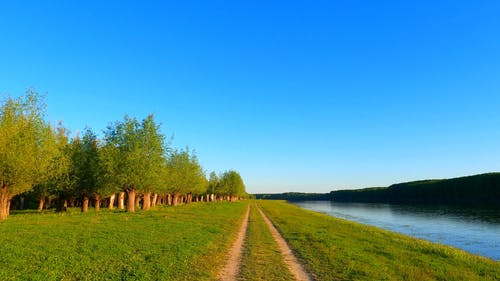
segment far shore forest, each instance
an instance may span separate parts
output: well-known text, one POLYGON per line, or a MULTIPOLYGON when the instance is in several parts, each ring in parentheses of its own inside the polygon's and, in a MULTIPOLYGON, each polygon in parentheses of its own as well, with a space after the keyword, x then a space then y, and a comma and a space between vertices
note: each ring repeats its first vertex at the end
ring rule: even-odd
POLYGON ((491 206, 496 207, 500 206, 500 173, 487 173, 483 174, 440 180, 425 180, 403 183, 394 184, 387 187, 377 187, 360 189, 331 191, 330 193, 307 193, 293 192, 277 194, 256 194, 256 199, 277 199, 293 201, 318 200, 330 200, 336 202, 384 203, 391 204, 429 204, 434 205, 438 204, 453 205, 486 206, 491 206))
POLYGON ((6 98, 0 105, 0 220, 6 220, 12 209, 36 208, 42 210, 51 207, 63 212, 69 207, 79 207, 86 213, 92 204, 97 212, 102 207, 125 209, 129 212, 134 212, 137 207, 147 210, 156 204, 175 205, 200 201, 236 200, 248 197, 243 180, 237 171, 231 170, 219 173, 211 172, 208 179, 194 152, 189 149, 175 149, 167 142, 152 114, 141 120, 128 116, 109 125, 103 133, 103 137, 99 138, 94 130, 88 127, 80 134, 71 135, 61 122, 53 126, 45 117, 46 105, 41 95, 30 89, 20 98, 6 98))

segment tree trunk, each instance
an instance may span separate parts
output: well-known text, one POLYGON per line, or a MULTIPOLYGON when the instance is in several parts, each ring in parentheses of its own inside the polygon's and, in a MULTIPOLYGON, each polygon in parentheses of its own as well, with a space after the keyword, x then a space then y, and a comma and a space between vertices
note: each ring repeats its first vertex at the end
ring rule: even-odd
POLYGON ((99 195, 95 195, 95 210, 97 213, 100 209, 101 201, 101 196, 99 195))
POLYGON ((24 196, 21 196, 20 198, 20 202, 19 209, 21 210, 25 209, 24 208, 25 199, 24 196))
POLYGON ((116 195, 114 192, 110 197, 109 202, 108 209, 112 210, 114 207, 114 203, 116 196, 116 195))
POLYGON ((9 195, 8 187, 4 186, 0 188, 0 221, 5 220, 6 220, 9 215, 10 209, 9 211, 10 206, 10 202, 9 195))
POLYGON ((127 195, 128 199, 127 206, 127 212, 135 212, 135 197, 136 199, 135 193, 135 189, 130 189, 132 190, 128 190, 127 195))
POLYGON ((140 203, 141 199, 140 195, 137 193, 135 200, 135 205, 138 209, 140 207, 140 203))
POLYGON ((81 208, 82 212, 87 212, 88 210, 89 200, 88 196, 84 196, 83 199, 82 210, 81 208))
MULTIPOLYGON (((122 210, 125 209, 125 203, 124 205, 125 197, 125 191, 124 193, 123 191, 119 193, 118 204, 118 208, 122 210)), ((135 197, 135 194, 134 195, 135 197)))
POLYGON ((45 203, 45 197, 41 197, 39 200, 38 211, 42 211, 45 203))
POLYGON ((151 206, 151 192, 145 192, 143 198, 143 204, 142 209, 145 210, 149 210, 151 206))
POLYGON ((173 202, 172 203, 173 199, 172 201, 172 196, 169 192, 167 195, 167 205, 170 206, 171 206, 173 202))
POLYGON ((69 200, 69 207, 75 207, 75 198, 74 197, 70 197, 69 200))
POLYGON ((173 199, 173 204, 171 205, 176 206, 177 206, 179 202, 179 196, 180 198, 179 194, 180 196, 179 192, 174 192, 173 199))
POLYGON ((158 194, 156 193, 154 193, 153 196, 151 203, 151 206, 154 207, 157 205, 158 198, 158 194))

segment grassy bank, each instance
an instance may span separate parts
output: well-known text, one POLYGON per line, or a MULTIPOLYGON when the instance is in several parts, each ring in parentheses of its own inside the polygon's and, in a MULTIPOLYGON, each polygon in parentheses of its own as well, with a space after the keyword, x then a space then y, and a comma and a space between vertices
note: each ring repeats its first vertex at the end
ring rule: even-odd
POLYGON ((241 276, 242 280, 268 280, 279 281, 294 280, 294 279, 285 264, 277 243, 275 242, 262 217, 255 206, 251 206, 247 236, 245 241, 244 252, 242 262, 241 276))
POLYGON ((381 229, 331 217, 320 213, 309 211, 281 201, 257 201, 304 263, 306 268, 319 280, 498 280, 500 276, 500 263, 453 248, 436 244, 387 231, 381 229))
POLYGON ((6 221, 0 223, 0 280, 214 280, 218 271, 223 265, 227 248, 238 228, 247 203, 203 203, 167 208, 131 214, 119 211, 109 211, 103 210, 98 214, 91 212, 83 214, 75 210, 63 215, 52 213, 15 213, 6 221))

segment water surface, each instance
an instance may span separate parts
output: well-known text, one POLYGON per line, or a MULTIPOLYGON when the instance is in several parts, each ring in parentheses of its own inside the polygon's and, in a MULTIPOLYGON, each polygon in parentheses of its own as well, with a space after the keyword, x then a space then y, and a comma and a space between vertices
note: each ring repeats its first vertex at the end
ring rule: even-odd
POLYGON ((472 253, 482 255, 500 261, 500 209, 488 208, 463 208, 447 206, 400 205, 365 203, 345 203, 325 201, 305 201, 294 203, 299 206, 308 209, 325 213, 333 216, 383 228, 415 237, 456 247, 472 253))

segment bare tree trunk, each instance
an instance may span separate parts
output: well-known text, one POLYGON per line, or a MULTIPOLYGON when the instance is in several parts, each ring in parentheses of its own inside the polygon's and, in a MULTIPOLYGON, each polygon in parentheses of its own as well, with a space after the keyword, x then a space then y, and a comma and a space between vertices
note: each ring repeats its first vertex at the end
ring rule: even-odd
POLYGON ((157 205, 157 202, 159 198, 158 199, 158 194, 156 193, 154 193, 153 196, 151 203, 151 206, 154 207, 157 205))
POLYGON ((7 186, 2 186, 0 189, 0 221, 2 220, 6 220, 9 215, 10 211, 10 204, 9 191, 7 186))
POLYGON ((135 197, 136 199, 135 193, 135 189, 130 189, 132 190, 128 190, 127 195, 128 199, 127 206, 127 212, 135 212, 135 197))
POLYGON ((88 210, 89 200, 88 196, 84 196, 83 199, 82 210, 81 208, 82 212, 87 212, 88 210))
POLYGON ((45 197, 41 197, 39 200, 38 211, 42 211, 45 203, 45 197))
POLYGON ((100 209, 101 201, 101 196, 99 195, 95 195, 95 210, 97 213, 100 209))
POLYGON ((145 210, 149 210, 151 206, 151 192, 145 192, 143 198, 143 204, 142 209, 145 210))
POLYGON ((115 193, 111 194, 111 195, 109 199, 109 202, 108 209, 112 210, 114 208, 114 204, 116 196, 116 194, 115 193))
POLYGON ((173 197, 173 204, 172 204, 173 206, 177 206, 179 202, 179 196, 180 198, 179 194, 180 196, 179 192, 174 192, 173 197))
POLYGON ((75 207, 75 198, 74 197, 70 197, 69 200, 69 207, 75 207))
POLYGON ((135 204, 135 205, 138 209, 140 207, 140 203, 141 199, 140 194, 136 193, 135 204))
POLYGON ((118 204, 118 208, 122 210, 125 209, 125 203, 124 205, 125 197, 125 191, 124 193, 123 191, 119 193, 118 204))
POLYGON ((167 195, 167 205, 170 206, 173 204, 172 196, 169 192, 167 195))

